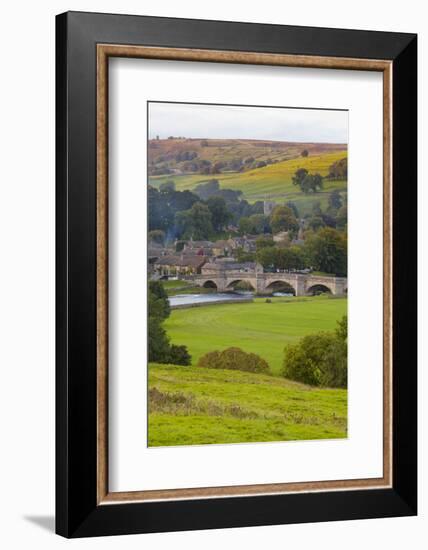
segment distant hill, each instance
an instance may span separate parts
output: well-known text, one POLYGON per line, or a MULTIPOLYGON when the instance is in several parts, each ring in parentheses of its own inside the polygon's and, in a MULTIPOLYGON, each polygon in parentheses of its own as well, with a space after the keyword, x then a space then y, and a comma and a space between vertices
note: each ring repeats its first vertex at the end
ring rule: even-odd
POLYGON ((216 163, 223 164, 219 168, 220 172, 229 171, 237 171, 241 168, 247 170, 255 167, 261 162, 274 163, 301 157, 302 152, 306 151, 310 157, 330 152, 346 151, 346 144, 315 143, 303 143, 276 141, 229 139, 195 139, 173 138, 171 139, 149 140, 148 149, 149 175, 163 175, 162 171, 174 173, 211 173, 216 163))
POLYGON ((305 168, 311 173, 319 173, 323 176, 328 175, 331 164, 347 157, 347 146, 343 144, 299 143, 246 140, 204 140, 209 144, 200 146, 201 140, 186 140, 173 139, 169 140, 150 141, 149 150, 149 162, 152 166, 159 166, 158 157, 168 158, 174 155, 174 160, 162 160, 171 173, 158 175, 149 175, 149 183, 156 187, 166 181, 174 181, 178 190, 193 189, 199 184, 216 178, 222 188, 241 190, 244 198, 251 202, 267 199, 277 202, 295 201, 302 215, 308 211, 315 200, 319 200, 322 206, 326 205, 328 195, 333 189, 345 193, 347 189, 347 180, 325 180, 323 192, 309 195, 304 194, 292 184, 292 177, 298 168, 305 168), (200 168, 195 172, 190 170, 191 165, 203 161, 210 161, 210 172, 204 174, 200 168), (175 160, 188 151, 193 151, 197 156, 187 161, 175 160), (244 163, 233 170, 229 164, 235 159, 241 159, 244 163), (219 161, 227 165, 218 169, 218 173, 212 173, 212 167, 219 161), (303 158, 301 154, 305 149, 309 155, 303 158), (266 166, 254 167, 266 162, 266 166), (246 159, 255 159, 250 162, 245 162, 246 159))
POLYGON ((346 151, 346 144, 340 143, 299 143, 287 141, 271 141, 251 139, 194 139, 175 138, 169 139, 149 140, 149 165, 161 165, 166 163, 172 167, 181 168, 187 159, 178 156, 186 152, 198 154, 195 159, 207 160, 212 163, 219 162, 226 162, 236 159, 244 160, 252 157, 257 161, 265 161, 269 159, 279 161, 292 159, 300 156, 303 150, 307 150, 310 156, 336 151, 346 151))

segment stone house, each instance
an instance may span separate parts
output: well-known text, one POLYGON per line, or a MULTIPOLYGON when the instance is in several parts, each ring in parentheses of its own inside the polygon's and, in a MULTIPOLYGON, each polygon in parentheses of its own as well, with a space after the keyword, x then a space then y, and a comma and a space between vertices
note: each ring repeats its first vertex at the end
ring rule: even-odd
POLYGON ((174 255, 159 257, 153 264, 153 271, 162 277, 175 277, 181 275, 183 276, 200 274, 202 266, 207 262, 207 258, 205 256, 193 255, 187 255, 184 254, 180 255, 174 255))

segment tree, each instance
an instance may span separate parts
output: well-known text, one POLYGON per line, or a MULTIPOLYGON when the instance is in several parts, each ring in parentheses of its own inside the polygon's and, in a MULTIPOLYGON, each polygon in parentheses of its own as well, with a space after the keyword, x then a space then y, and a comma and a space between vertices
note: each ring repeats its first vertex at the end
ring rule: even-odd
POLYGON ((309 153, 307 149, 305 149, 301 152, 301 156, 305 158, 308 157, 309 153))
POLYGON ((165 240, 165 232, 162 230, 152 230, 148 232, 148 238, 149 242, 152 242, 163 245, 165 240))
POLYGON ((273 234, 277 233, 281 231, 288 231, 294 233, 298 233, 299 225, 295 216, 293 212, 290 207, 284 206, 278 206, 273 209, 270 219, 270 224, 273 234))
POLYGON ((148 225, 149 231, 156 229, 167 230, 170 225, 172 224, 173 218, 171 211, 168 205, 165 205, 162 197, 157 189, 149 185, 148 190, 148 225))
POLYGON ((344 205, 337 211, 336 223, 338 228, 344 230, 342 229, 346 229, 347 223, 347 207, 348 206, 344 205))
POLYGON ((277 267, 280 269, 289 271, 290 270, 299 270, 307 268, 307 261, 304 250, 301 247, 295 246, 279 249, 277 255, 277 267))
POLYGON ((150 362, 154 362, 165 363, 169 362, 169 351, 170 353, 169 339, 164 328, 163 329, 162 322, 158 318, 149 316, 148 321, 148 354, 150 362))
POLYGON ((333 209, 334 210, 339 210, 342 206, 343 202, 340 194, 336 189, 329 194, 328 201, 329 208, 333 209))
POLYGON ((181 365, 186 366, 191 364, 191 356, 188 351, 187 347, 183 345, 171 345, 169 350, 168 357, 168 362, 169 362, 175 365, 181 365))
POLYGON ((176 189, 175 184, 175 182, 171 180, 169 180, 165 182, 160 184, 159 188, 159 192, 164 193, 177 190, 176 189))
POLYGON ((262 249, 262 248, 271 247, 275 245, 275 243, 272 237, 261 236, 257 238, 256 243, 256 250, 258 251, 262 249))
POLYGON ((285 203, 285 206, 289 207, 293 212, 293 213, 297 220, 300 216, 296 203, 292 201, 289 201, 285 203))
POLYGON ((160 281, 150 281, 148 290, 149 294, 148 309, 150 317, 155 317, 161 320, 165 320, 170 314, 170 307, 167 293, 163 285, 160 281))
POLYGON ((257 262, 261 264, 265 269, 276 269, 278 261, 278 249, 273 246, 268 246, 258 250, 256 253, 256 258, 257 262))
POLYGON ((212 225, 216 231, 221 231, 225 226, 231 219, 231 215, 226 206, 225 198, 213 196, 207 200, 207 205, 209 210, 211 214, 212 225))
POLYGON ((216 195, 220 189, 220 185, 218 179, 210 179, 209 181, 200 184, 195 187, 194 191, 202 200, 206 200, 212 196, 216 195))
POLYGON ((303 168, 297 170, 292 178, 292 183, 300 188, 302 192, 307 193, 311 192, 315 193, 323 188, 323 178, 319 173, 313 174, 309 174, 307 170, 303 168))
POLYGON ((347 388, 347 340, 343 336, 343 327, 347 321, 344 317, 339 324, 339 328, 334 332, 322 332, 305 336, 296 344, 291 344, 284 349, 284 357, 282 375, 287 378, 316 386, 347 388))
POLYGON ((258 235, 258 234, 262 234, 267 233, 271 231, 270 225, 268 217, 261 213, 259 214, 252 214, 249 218, 251 226, 251 233, 258 235))
POLYGON ((177 228, 181 236, 185 239, 193 238, 195 240, 203 240, 209 238, 213 234, 212 215, 207 205, 197 201, 189 210, 178 212, 175 217, 177 228))
POLYGON ((344 158, 340 160, 335 162, 330 166, 329 171, 328 177, 331 179, 347 179, 348 166, 347 163, 347 158, 344 158))
POLYGON ((169 304, 165 290, 161 282, 155 281, 150 281, 148 292, 148 314, 149 352, 149 361, 162 362, 167 362, 169 358, 169 340, 165 331, 162 325, 163 321, 169 316, 170 312, 169 304))
POLYGON ((234 256, 237 260, 239 262, 254 262, 256 258, 255 253, 245 251, 241 246, 234 251, 234 256))
POLYGON ((326 227, 321 229, 315 234, 308 235, 305 244, 305 248, 313 268, 317 270, 341 276, 346 276, 347 272, 347 239, 344 233, 330 227, 326 227))
POLYGON ((292 181, 293 185, 299 186, 301 189, 302 184, 304 180, 308 174, 308 170, 304 168, 299 168, 295 173, 293 177, 292 176, 292 181))
POLYGON ((238 226, 239 230, 239 231, 242 235, 251 234, 252 223, 251 222, 249 218, 244 216, 240 218, 238 226))
POLYGON ((323 212, 322 214, 321 204, 319 200, 317 200, 313 202, 311 210, 313 216, 322 216, 323 212))
POLYGON ((181 365, 189 365, 191 362, 191 358, 185 346, 170 345, 170 341, 164 328, 163 323, 170 314, 170 307, 167 293, 163 285, 160 281, 150 281, 148 289, 148 346, 149 362, 170 363, 181 365))
POLYGON ((344 315, 341 320, 337 322, 337 326, 335 332, 337 337, 342 340, 342 341, 347 342, 348 332, 348 319, 347 315, 344 315))
POLYGON ((166 186, 161 193, 150 185, 148 188, 148 221, 149 231, 157 229, 163 230, 171 237, 175 236, 174 220, 177 212, 190 209, 193 204, 199 200, 197 195, 189 191, 176 191, 170 186, 166 186))
POLYGON ((301 189, 304 193, 308 193, 312 192, 315 193, 323 189, 323 177, 318 173, 316 174, 308 174, 305 178, 302 183, 301 189))
POLYGON ((212 168, 211 171, 212 174, 219 174, 224 167, 224 163, 220 161, 219 161, 215 163, 212 168))
POLYGON ((308 223, 308 227, 314 231, 316 231, 322 227, 326 227, 322 216, 313 216, 309 219, 308 223))
MULTIPOLYGON (((240 234, 252 234, 259 235, 269 233, 271 229, 270 227, 269 218, 263 214, 253 214, 250 216, 245 216, 241 217, 238 223, 240 234)), ((251 207, 247 210, 251 211, 251 207)))

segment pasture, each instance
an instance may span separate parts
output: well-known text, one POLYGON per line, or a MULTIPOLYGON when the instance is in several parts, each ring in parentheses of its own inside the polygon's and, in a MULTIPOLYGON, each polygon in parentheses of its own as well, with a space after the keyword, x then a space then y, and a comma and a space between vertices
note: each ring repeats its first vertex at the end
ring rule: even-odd
POLYGON ((311 173, 319 173, 323 176, 327 175, 330 166, 335 162, 346 157, 346 151, 335 151, 305 158, 301 157, 283 161, 263 167, 239 173, 229 172, 208 176, 200 174, 190 174, 149 177, 149 184, 158 188, 162 182, 174 180, 177 190, 192 190, 199 184, 214 178, 218 180, 222 188, 238 190, 243 191, 243 197, 250 202, 266 199, 279 202, 292 201, 296 203, 302 215, 309 211, 314 200, 320 200, 322 208, 326 206, 328 195, 332 191, 347 192, 347 180, 324 180, 324 190, 320 193, 305 195, 292 182, 292 178, 297 169, 305 168, 311 173))
POLYGON ((258 354, 268 362, 273 374, 279 374, 282 365, 283 351, 285 345, 296 341, 304 335, 320 331, 333 331, 337 323, 347 312, 347 299, 324 296, 316 297, 284 298, 272 298, 270 303, 266 303, 266 298, 256 298, 253 303, 226 304, 213 306, 174 310, 166 321, 164 326, 173 343, 187 346, 192 358, 192 364, 195 366, 200 356, 210 351, 223 349, 233 346, 241 347, 244 351, 258 354))
POLYGON ((155 364, 150 364, 149 369, 149 446, 166 446, 301 440, 344 438, 347 434, 347 391, 340 389, 317 389, 277 377, 244 372, 155 364))

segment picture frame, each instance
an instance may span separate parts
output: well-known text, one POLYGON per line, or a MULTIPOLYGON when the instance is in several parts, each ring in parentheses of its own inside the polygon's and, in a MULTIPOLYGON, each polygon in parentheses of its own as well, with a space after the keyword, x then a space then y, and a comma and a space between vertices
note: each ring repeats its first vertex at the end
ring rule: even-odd
POLYGON ((56 17, 56 373, 56 533, 66 537, 79 537, 388 517, 415 515, 417 511, 416 235, 417 125, 417 35, 410 34, 104 14, 69 12, 56 17), (108 60, 113 57, 137 58, 346 70, 379 72, 383 74, 383 345, 383 477, 376 479, 338 480, 257 486, 186 489, 168 491, 111 493, 108 486, 108 214, 108 60))

